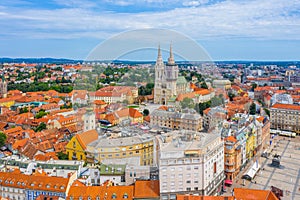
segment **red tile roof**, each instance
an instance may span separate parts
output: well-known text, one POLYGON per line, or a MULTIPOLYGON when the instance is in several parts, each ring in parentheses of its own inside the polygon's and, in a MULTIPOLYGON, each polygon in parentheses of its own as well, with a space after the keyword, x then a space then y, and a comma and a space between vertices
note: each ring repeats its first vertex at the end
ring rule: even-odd
POLYGON ((98 139, 98 134, 96 130, 91 130, 84 132, 80 134, 76 134, 76 137, 78 141, 81 145, 83 149, 86 149, 86 146, 90 143, 98 139))
POLYGON ((135 183, 134 194, 134 198, 143 198, 141 199, 150 198, 159 198, 160 196, 159 181, 157 180, 152 180, 148 181, 136 181, 135 183))
POLYGON ((279 109, 296 110, 299 110, 300 112, 300 105, 285 104, 281 104, 277 103, 278 104, 274 104, 272 107, 272 108, 279 109))

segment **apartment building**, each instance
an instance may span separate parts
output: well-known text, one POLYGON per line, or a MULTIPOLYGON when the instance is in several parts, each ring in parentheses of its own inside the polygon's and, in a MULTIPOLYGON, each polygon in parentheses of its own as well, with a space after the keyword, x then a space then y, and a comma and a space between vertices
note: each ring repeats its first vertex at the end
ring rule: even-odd
POLYGON ((292 131, 296 131, 296 132, 300 131, 300 105, 282 104, 275 103, 270 109, 271 128, 274 129, 292 131))
POLYGON ((112 103, 122 102, 126 100, 130 104, 131 104, 135 101, 133 100, 138 97, 138 90, 136 87, 122 86, 108 86, 103 88, 102 88, 97 91, 93 93, 90 93, 90 97, 92 101, 95 100, 102 100, 109 104, 112 103))
POLYGON ((240 145, 237 139, 233 136, 228 136, 230 137, 225 138, 224 153, 224 168, 226 177, 225 184, 227 180, 229 184, 230 183, 233 183, 232 182, 236 177, 238 174, 240 170, 241 163, 241 159, 242 153, 241 155, 242 145, 240 145))
POLYGON ((195 110, 189 109, 185 109, 181 112, 176 111, 172 108, 168 108, 167 110, 158 109, 153 111, 151 114, 150 121, 151 126, 157 126, 172 129, 181 129, 199 131, 203 129, 203 125, 202 124, 203 119, 201 115, 196 112, 195 110))
POLYGON ((161 199, 176 199, 176 194, 180 193, 183 194, 213 195, 220 191, 222 183, 224 179, 224 144, 218 133, 203 133, 192 131, 183 130, 179 131, 174 131, 157 136, 158 144, 158 159, 159 169, 160 185, 161 199))
POLYGON ((0 172, 0 180, 1 184, 0 187, 1 193, 1 197, 9 199, 19 199, 34 200, 40 195, 57 196, 62 198, 66 198, 68 192, 71 184, 76 178, 75 172, 71 177, 67 178, 57 177, 50 177, 46 175, 37 173, 30 175, 23 174, 18 170, 16 170, 12 172, 0 172))
POLYGON ((203 111, 203 125, 206 130, 210 130, 214 128, 227 119, 227 110, 219 106, 218 107, 208 108, 203 111))
POLYGON ((119 134, 115 134, 108 138, 103 137, 87 145, 87 155, 93 157, 100 162, 113 163, 120 160, 127 160, 134 159, 132 160, 138 159, 137 163, 142 166, 147 165, 152 165, 154 162, 154 158, 153 154, 154 150, 154 137, 150 135, 146 134, 141 135, 129 133, 127 135, 121 133, 119 134))

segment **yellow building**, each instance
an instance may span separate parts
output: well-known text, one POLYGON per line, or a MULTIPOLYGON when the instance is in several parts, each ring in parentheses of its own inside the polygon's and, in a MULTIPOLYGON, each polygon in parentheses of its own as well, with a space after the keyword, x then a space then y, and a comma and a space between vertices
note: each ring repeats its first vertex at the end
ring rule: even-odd
POLYGON ((0 106, 8 107, 9 108, 15 104, 15 101, 11 98, 4 98, 0 99, 0 106))
POLYGON ((254 131, 252 131, 247 134, 246 147, 246 157, 249 161, 255 154, 256 142, 256 133, 255 135, 254 131))
POLYGON ((101 140, 98 140, 87 145, 87 151, 88 155, 93 155, 95 159, 101 162, 105 160, 111 163, 115 163, 113 162, 121 159, 122 160, 130 159, 132 158, 139 159, 139 165, 152 165, 153 163, 154 140, 153 136, 149 135, 135 135, 137 136, 119 137, 101 138, 101 140))
POLYGON ((96 130, 90 130, 79 134, 77 134, 74 136, 72 138, 66 146, 66 151, 69 160, 82 160, 87 161, 86 152, 87 145, 94 141, 98 139, 98 134, 96 130))

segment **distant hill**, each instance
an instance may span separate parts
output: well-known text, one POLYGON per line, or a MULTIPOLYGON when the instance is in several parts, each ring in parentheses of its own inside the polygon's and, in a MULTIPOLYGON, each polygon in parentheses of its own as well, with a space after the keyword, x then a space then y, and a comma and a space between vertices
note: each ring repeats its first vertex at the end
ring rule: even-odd
MULTIPOLYGON (((38 63, 65 64, 70 63, 68 64, 73 64, 85 62, 89 62, 110 63, 110 61, 91 61, 77 60, 61 58, 0 58, 0 63, 23 63, 21 62, 30 63, 38 63)), ((222 65, 223 64, 241 64, 250 65, 251 62, 255 65, 269 65, 288 66, 295 65, 300 68, 300 61, 247 61, 243 60, 239 61, 235 60, 236 61, 214 61, 214 63, 222 65)), ((118 64, 130 65, 143 64, 155 64, 155 60, 151 61, 141 61, 119 60, 114 60, 113 63, 118 64)), ((195 64, 196 65, 204 62, 194 61, 189 62, 187 61, 177 61, 175 62, 179 65, 191 65, 195 64)))
POLYGON ((81 60, 76 60, 60 58, 0 58, 0 63, 21 63, 23 62, 28 63, 55 63, 59 64, 72 63, 80 63, 83 61, 81 60))

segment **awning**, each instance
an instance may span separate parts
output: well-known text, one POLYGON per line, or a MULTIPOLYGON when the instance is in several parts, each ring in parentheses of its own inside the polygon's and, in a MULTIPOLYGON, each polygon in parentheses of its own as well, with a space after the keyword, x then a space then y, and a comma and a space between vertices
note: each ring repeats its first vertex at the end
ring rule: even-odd
POLYGON ((226 181, 225 179, 225 184, 232 185, 233 181, 232 183, 232 180, 227 179, 226 181))
POLYGON ((247 173, 242 176, 243 179, 247 179, 252 180, 256 174, 257 172, 260 168, 260 165, 257 160, 248 171, 247 173))

